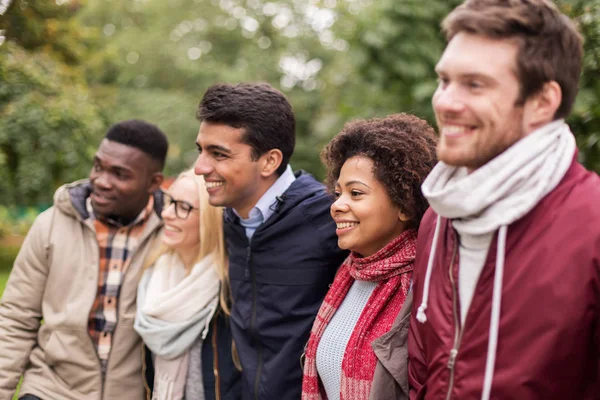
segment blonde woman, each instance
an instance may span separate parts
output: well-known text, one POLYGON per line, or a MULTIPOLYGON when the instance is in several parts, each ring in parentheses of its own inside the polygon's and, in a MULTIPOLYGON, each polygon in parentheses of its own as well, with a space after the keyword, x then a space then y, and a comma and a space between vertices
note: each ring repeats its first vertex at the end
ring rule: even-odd
POLYGON ((203 178, 188 170, 179 175, 164 196, 164 207, 162 213, 164 228, 161 247, 149 259, 138 289, 138 309, 134 326, 148 347, 145 352, 146 378, 152 399, 163 400, 191 399, 196 400, 220 399, 225 400, 235 400, 241 397, 240 373, 235 366, 232 350, 232 340, 227 317, 229 313, 228 302, 226 253, 223 240, 222 209, 210 206, 203 178))

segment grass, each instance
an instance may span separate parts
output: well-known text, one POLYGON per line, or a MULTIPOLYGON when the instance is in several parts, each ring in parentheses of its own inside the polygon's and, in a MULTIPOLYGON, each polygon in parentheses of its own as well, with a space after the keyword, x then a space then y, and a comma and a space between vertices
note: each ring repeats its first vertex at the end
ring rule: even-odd
POLYGON ((0 298, 4 290, 9 276, 10 270, 1 270, 0 273, 0 298))
POLYGON ((18 252, 19 247, 8 246, 10 247, 5 247, 0 244, 0 297, 4 290, 15 258, 18 252))

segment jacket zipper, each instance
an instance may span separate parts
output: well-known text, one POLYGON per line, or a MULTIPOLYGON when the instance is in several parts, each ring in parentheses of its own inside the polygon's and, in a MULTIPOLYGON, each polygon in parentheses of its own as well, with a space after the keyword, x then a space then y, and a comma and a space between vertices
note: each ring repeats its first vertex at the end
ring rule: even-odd
POLYGON ((212 349, 213 347, 213 370, 215 381, 215 399, 220 400, 221 397, 220 392, 220 384, 219 365, 218 360, 217 337, 217 321, 215 316, 213 319, 212 349))
POLYGON ((453 273, 453 269, 458 243, 458 238, 455 238, 455 244, 451 260, 449 271, 450 280, 452 285, 453 299, 453 313, 455 325, 455 336, 453 346, 450 352, 450 356, 447 364, 447 368, 450 369, 450 377, 446 400, 450 400, 454 382, 455 369, 455 364, 462 338, 463 330, 459 322, 457 300, 457 291, 456 284, 453 273))
POLYGON ((250 269, 251 253, 251 249, 250 245, 249 245, 246 250, 246 263, 244 275, 246 280, 247 279, 250 278, 250 269))
MULTIPOLYGON (((93 340, 89 334, 89 331, 86 326, 87 335, 93 351, 95 355, 98 362, 98 365, 100 368, 101 385, 100 390, 100 400, 103 400, 105 379, 106 378, 107 366, 103 366, 98 353, 97 348, 93 340)), ((97 249, 97 239, 95 230, 81 220, 81 223, 90 231, 93 236, 94 241, 96 249, 97 249)), ((97 250, 95 259, 95 264, 99 269, 99 254, 97 250)), ((97 292, 97 282, 98 278, 99 270, 96 270, 96 283, 95 287, 97 292)), ((95 300, 95 296, 92 305, 95 300)))

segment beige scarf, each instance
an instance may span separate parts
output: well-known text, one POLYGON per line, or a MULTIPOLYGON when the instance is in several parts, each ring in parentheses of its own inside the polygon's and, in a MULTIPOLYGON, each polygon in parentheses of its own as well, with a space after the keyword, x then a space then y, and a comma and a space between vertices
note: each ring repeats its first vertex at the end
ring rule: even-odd
POLYGON ((153 399, 160 400, 179 400, 184 398, 189 362, 189 349, 200 336, 202 341, 206 336, 210 322, 218 305, 218 296, 220 283, 213 257, 209 255, 194 265, 190 274, 186 276, 184 265, 176 254, 164 254, 156 262, 154 266, 145 272, 138 289, 138 310, 134 327, 155 356, 155 375, 153 399))

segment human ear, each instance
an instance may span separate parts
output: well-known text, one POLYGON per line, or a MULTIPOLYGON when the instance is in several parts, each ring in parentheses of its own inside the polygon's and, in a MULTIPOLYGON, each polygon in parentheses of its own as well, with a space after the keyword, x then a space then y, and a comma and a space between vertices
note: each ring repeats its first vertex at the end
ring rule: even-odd
POLYGON ((542 88, 538 92, 525 102, 524 111, 525 132, 530 132, 554 120, 556 112, 560 106, 562 99, 562 91, 559 84, 555 81, 545 82, 542 88))
POLYGON ((159 189, 162 184, 164 180, 164 176, 162 172, 158 171, 151 174, 150 179, 150 184, 148 189, 148 193, 151 193, 159 189))
POLYGON ((398 219, 402 222, 406 222, 410 221, 411 218, 405 214, 401 211, 399 209, 398 214, 398 219))
POLYGON ((275 173, 282 163, 283 157, 281 150, 277 149, 271 149, 261 156, 260 163, 261 161, 261 175, 266 178, 270 177, 275 173))

